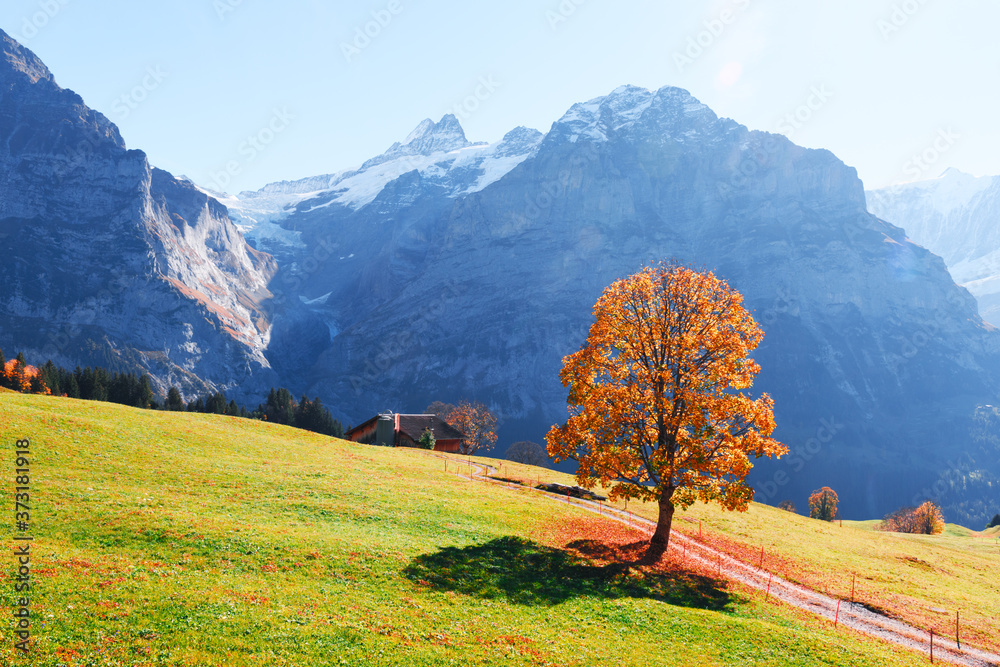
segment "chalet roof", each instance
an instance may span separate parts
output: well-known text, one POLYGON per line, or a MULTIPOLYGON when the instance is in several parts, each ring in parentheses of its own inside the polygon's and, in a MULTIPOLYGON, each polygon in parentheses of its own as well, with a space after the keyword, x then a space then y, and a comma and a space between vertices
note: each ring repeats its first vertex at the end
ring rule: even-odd
MULTIPOLYGON (((465 438, 464 434, 435 415, 409 415, 399 414, 399 433, 405 434, 415 441, 419 439, 426 429, 432 429, 436 440, 460 440, 465 438)), ((376 415, 350 430, 344 435, 348 439, 352 439, 353 434, 373 425, 380 415, 376 415)))
POLYGON ((460 440, 465 438, 464 434, 435 415, 407 415, 399 414, 399 432, 405 434, 415 441, 419 439, 427 428, 432 430, 436 440, 460 440))

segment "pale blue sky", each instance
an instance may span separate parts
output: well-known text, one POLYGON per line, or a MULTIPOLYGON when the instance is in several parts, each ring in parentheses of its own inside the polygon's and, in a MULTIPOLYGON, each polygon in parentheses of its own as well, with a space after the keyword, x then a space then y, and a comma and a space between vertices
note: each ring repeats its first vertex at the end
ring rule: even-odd
POLYGON ((480 98, 457 113, 471 140, 495 141, 518 124, 546 130, 571 104, 605 94, 625 82, 655 89, 668 84, 684 87, 719 113, 755 129, 792 131, 791 138, 804 146, 828 148, 858 170, 868 187, 935 176, 950 165, 978 175, 1000 173, 1000 128, 997 123, 1000 2, 962 0, 727 0, 700 2, 673 0, 507 0, 500 2, 385 0, 341 2, 314 0, 174 0, 168 3, 130 0, 5 0, 0 11, 0 26, 44 59, 61 85, 72 89, 119 125, 129 147, 145 150, 155 165, 207 184, 232 161, 239 167, 227 190, 255 189, 269 182, 326 173, 357 165, 402 138, 426 116, 436 120, 479 91, 480 98), (343 50, 374 19, 368 30, 376 35, 356 53, 343 50), (243 142, 253 134, 266 141, 251 149, 243 142), (782 124, 783 118, 798 111, 802 122, 782 124), (925 153, 931 164, 915 164, 910 158, 925 153), (688 52, 692 40, 704 45, 688 52))

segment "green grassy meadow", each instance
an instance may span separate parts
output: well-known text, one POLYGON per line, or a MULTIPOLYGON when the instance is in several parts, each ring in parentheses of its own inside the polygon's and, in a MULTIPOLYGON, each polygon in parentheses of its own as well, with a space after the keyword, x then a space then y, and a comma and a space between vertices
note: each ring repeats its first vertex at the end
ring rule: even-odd
MULTIPOLYGON (((356 445, 276 425, 219 416, 150 412, 104 403, 6 393, 0 396, 0 487, 9 499, 14 492, 14 441, 31 439, 32 645, 28 657, 15 650, 12 620, 0 625, 0 665, 112 665, 923 665, 926 657, 856 634, 701 574, 679 570, 623 570, 566 545, 584 542, 596 554, 608 523, 530 491, 468 481, 430 452, 356 445)), ((746 515, 753 521, 783 524, 787 517, 762 510, 746 515)), ((807 535, 830 530, 795 519, 789 529, 807 535)), ((6 548, 0 567, 12 580, 18 565, 6 548)), ((563 482, 563 475, 524 468, 532 478, 563 482)), ((9 581, 0 594, 5 609, 13 608, 16 597, 9 581)), ((7 502, 6 535, 14 535, 13 502, 7 502)), ((705 517, 720 526, 738 516, 705 517)))
MULTIPOLYGON (((959 615, 962 641, 996 652, 1000 650, 1000 583, 1000 530, 977 532, 950 523, 943 534, 934 536, 879 532, 874 528, 879 521, 827 523, 756 503, 745 513, 726 512, 716 506, 698 505, 675 516, 675 529, 697 538, 699 520, 705 541, 756 566, 764 549, 763 567, 814 589, 849 600, 854 586, 855 599, 900 619, 943 636, 955 636, 956 611, 959 615)), ((651 519, 657 517, 653 506, 637 508, 640 513, 651 519)))

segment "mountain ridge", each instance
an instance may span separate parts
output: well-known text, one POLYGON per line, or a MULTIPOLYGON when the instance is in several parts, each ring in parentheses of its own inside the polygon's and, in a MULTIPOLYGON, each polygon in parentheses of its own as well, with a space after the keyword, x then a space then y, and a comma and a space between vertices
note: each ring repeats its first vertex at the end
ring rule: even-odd
POLYGON ((145 152, 127 149, 116 126, 103 115, 88 108, 76 93, 60 87, 34 54, 2 32, 3 56, 0 60, 0 144, 0 250, 11 260, 0 268, 0 307, 6 315, 0 325, 1 346, 65 365, 102 365, 118 371, 149 372, 160 391, 175 383, 190 396, 220 387, 233 388, 270 367, 263 353, 269 338, 268 316, 263 305, 268 298, 267 284, 276 267, 270 257, 246 245, 226 208, 191 185, 149 165, 145 152))

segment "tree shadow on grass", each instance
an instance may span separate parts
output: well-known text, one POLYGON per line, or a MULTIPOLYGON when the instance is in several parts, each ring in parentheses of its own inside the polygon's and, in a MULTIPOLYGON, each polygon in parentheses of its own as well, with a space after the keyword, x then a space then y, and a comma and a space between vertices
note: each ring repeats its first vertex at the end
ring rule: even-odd
POLYGON ((523 538, 508 536, 493 540, 485 544, 462 547, 445 547, 435 553, 418 556, 405 568, 404 574, 413 581, 440 590, 456 592, 487 599, 504 599, 512 603, 526 605, 555 605, 573 598, 588 596, 612 599, 627 598, 649 598, 680 606, 721 611, 728 610, 735 598, 723 588, 724 584, 717 580, 675 567, 671 569, 636 567, 639 562, 596 564, 579 553, 605 560, 614 551, 595 541, 578 541, 569 545, 574 551, 543 546, 523 538))

